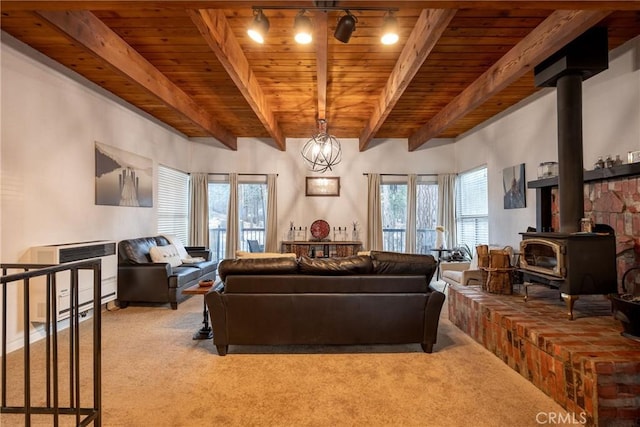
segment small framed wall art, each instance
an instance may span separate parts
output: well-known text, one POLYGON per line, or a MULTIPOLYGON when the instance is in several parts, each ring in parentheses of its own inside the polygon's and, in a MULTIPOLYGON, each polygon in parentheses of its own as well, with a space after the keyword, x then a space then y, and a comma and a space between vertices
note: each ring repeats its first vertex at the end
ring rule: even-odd
POLYGON ((340 177, 306 177, 305 194, 307 196, 340 196, 340 177))
POLYGON ((525 190, 525 163, 503 169, 503 179, 504 201, 504 209, 509 209, 522 208, 526 207, 525 190))
POLYGON ((95 205, 103 205, 137 207, 153 207, 153 165, 151 159, 105 144, 95 141, 95 205))

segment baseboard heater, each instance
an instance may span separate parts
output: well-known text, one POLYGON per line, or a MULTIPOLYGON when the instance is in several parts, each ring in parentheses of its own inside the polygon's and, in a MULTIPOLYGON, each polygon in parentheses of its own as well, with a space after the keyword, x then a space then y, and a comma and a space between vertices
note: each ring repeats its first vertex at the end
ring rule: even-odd
MULTIPOLYGON (((50 265, 92 259, 101 259, 101 304, 117 299, 117 268, 116 241, 95 241, 59 244, 31 247, 30 252, 30 263, 50 265)), ((44 278, 30 282, 30 306, 31 316, 30 321, 34 323, 44 323, 46 319, 46 287, 44 278)), ((71 279, 69 271, 56 273, 56 285, 57 309, 56 318, 59 322, 69 317, 70 313, 71 279)), ((93 270, 79 270, 78 275, 78 293, 79 299, 78 312, 91 310, 93 302, 93 270)))

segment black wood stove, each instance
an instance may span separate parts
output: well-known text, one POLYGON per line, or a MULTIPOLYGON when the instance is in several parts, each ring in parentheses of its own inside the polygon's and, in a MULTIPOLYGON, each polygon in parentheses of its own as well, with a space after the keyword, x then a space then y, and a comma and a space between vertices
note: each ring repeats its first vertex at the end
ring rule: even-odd
POLYGON ((580 233, 522 233, 522 240, 520 244, 520 269, 525 285, 525 299, 527 299, 527 284, 541 284, 556 288, 560 291, 562 297, 567 304, 568 318, 573 320, 573 305, 580 295, 594 295, 601 294, 605 295, 617 293, 617 276, 615 250, 615 236, 610 234, 580 233))
POLYGON ((614 234, 581 233, 580 223, 584 214, 584 202, 582 116, 582 82, 608 68, 607 28, 595 28, 591 29, 535 67, 535 82, 537 86, 551 86, 557 88, 558 142, 558 156, 559 170, 558 183, 560 232, 522 233, 520 252, 520 269, 525 283, 543 284, 558 288, 567 305, 569 319, 573 319, 573 305, 579 295, 617 293, 616 246, 614 234))

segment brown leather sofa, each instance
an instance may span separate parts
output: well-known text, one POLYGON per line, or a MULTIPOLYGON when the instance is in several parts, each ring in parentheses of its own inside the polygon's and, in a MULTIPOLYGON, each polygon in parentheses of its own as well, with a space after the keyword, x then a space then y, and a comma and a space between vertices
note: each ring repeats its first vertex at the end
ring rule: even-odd
POLYGON ((156 236, 131 239, 120 241, 118 245, 118 303, 121 308, 125 308, 131 303, 170 303, 172 309, 176 310, 179 302, 188 296, 182 296, 182 290, 196 284, 201 280, 215 280, 216 276, 217 260, 212 260, 211 251, 202 247, 185 247, 188 254, 192 257, 204 258, 204 261, 174 266, 165 262, 152 262, 150 255, 150 251, 153 246, 165 246, 171 244, 165 236, 156 236))
POLYGON ((420 343, 425 352, 430 353, 436 341, 439 318, 445 295, 430 288, 429 284, 438 264, 432 255, 415 255, 372 251, 370 255, 331 259, 289 258, 234 259, 220 262, 218 272, 222 282, 205 295, 205 300, 209 310, 214 336, 213 340, 219 354, 225 356, 229 345, 346 344, 387 344, 420 343))

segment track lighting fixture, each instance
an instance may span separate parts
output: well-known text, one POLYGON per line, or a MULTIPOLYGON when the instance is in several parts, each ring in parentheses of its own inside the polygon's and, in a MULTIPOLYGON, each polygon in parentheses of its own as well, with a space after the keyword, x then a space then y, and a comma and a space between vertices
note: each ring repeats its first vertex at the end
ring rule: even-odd
POLYGON ((295 41, 300 44, 309 44, 312 40, 312 26, 311 21, 308 16, 304 16, 305 10, 301 10, 296 16, 294 21, 295 37, 295 41))
POLYGON ((386 44, 395 44, 398 40, 398 24, 393 12, 398 10, 397 8, 381 7, 356 7, 348 9, 335 6, 311 6, 275 5, 273 6, 253 6, 253 20, 248 30, 249 36, 258 43, 263 44, 270 25, 262 10, 299 10, 294 20, 295 41, 300 44, 307 44, 312 42, 313 36, 313 28, 311 19, 304 14, 309 10, 317 10, 325 12, 332 11, 341 11, 345 13, 338 20, 333 36, 342 43, 348 43, 356 27, 358 20, 351 12, 352 10, 361 11, 371 11, 386 12, 383 19, 381 43, 386 44))
POLYGON ((344 43, 348 43, 351 36, 356 27, 357 18, 353 15, 347 10, 345 10, 346 14, 342 16, 339 20, 334 33, 334 37, 338 40, 344 43))
POLYGON ((268 19, 263 13, 262 9, 254 9, 254 18, 247 32, 250 37, 255 41, 261 44, 264 43, 264 39, 269 29, 270 24, 268 19))
POLYGON ((386 45, 390 45, 395 44, 399 40, 397 19, 393 15, 393 11, 388 11, 383 20, 381 43, 386 45))

